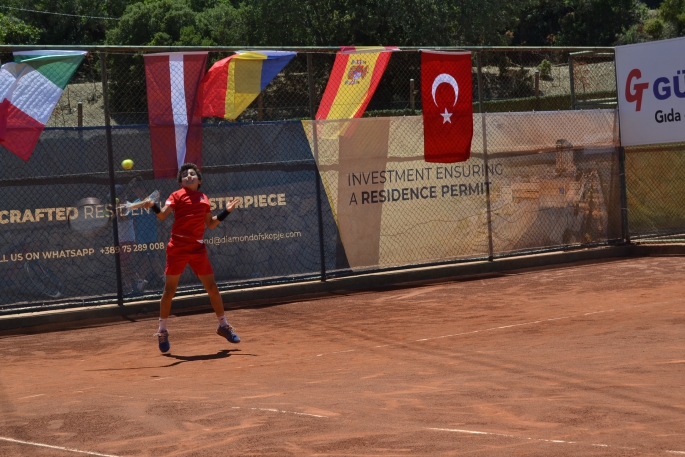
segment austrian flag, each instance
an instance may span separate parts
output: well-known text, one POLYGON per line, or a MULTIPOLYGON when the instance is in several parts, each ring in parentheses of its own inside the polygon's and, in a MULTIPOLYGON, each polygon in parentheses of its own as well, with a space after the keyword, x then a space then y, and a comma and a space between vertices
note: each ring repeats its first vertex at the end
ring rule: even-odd
POLYGON ((0 69, 0 144, 25 161, 29 159, 45 126, 70 79, 87 53, 86 51, 22 51, 14 53, 14 62, 4 64, 0 69))
POLYGON ((199 92, 200 84, 205 71, 208 52, 194 52, 190 53, 174 53, 152 54, 144 55, 146 75, 149 125, 154 173, 155 178, 174 178, 183 163, 190 162, 201 167, 202 151, 202 130, 201 117, 197 112, 198 104, 201 99, 199 92))

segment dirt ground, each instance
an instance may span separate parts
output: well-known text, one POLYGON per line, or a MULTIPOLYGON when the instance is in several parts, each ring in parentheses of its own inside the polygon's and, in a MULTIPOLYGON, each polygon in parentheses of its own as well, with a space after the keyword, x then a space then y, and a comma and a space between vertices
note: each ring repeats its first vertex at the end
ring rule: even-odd
POLYGON ((268 306, 231 309, 227 316, 244 341, 233 346, 213 333, 216 321, 212 313, 173 316, 169 322, 171 353, 161 356, 155 343, 156 317, 95 324, 80 329, 43 329, 42 333, 0 335, 0 456, 206 456, 229 455, 315 456, 406 455, 531 456, 685 456, 685 307, 683 303, 685 259, 678 257, 654 257, 579 264, 469 278, 434 284, 335 295, 268 306))

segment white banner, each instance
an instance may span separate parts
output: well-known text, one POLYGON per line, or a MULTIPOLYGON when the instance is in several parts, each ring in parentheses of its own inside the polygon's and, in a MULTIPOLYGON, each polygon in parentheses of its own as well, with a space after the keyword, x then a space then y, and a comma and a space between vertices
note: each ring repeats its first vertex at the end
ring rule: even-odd
POLYGON ((621 145, 628 146, 685 141, 685 62, 680 60, 685 53, 685 38, 680 38, 636 44, 616 47, 616 67, 620 123, 621 145))

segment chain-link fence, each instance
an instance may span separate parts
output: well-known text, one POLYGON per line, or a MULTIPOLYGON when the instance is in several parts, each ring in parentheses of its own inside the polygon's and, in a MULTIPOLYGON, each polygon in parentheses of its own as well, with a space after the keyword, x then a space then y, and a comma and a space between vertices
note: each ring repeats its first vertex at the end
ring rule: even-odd
MULTIPOLYGON (((625 239, 621 208, 620 158, 615 114, 616 88, 612 49, 556 49, 472 48, 474 131, 471 160, 456 164, 436 164, 423 161, 421 54, 418 48, 393 52, 361 119, 313 121, 333 73, 336 49, 302 49, 234 121, 204 117, 201 133, 202 188, 216 214, 230 198, 240 197, 243 203, 216 229, 204 235, 220 289, 226 289, 347 275, 371 270, 484 259, 615 242, 625 239)), ((150 210, 113 210, 120 202, 138 200, 158 189, 163 199, 179 187, 175 179, 155 179, 150 135, 144 54, 163 49, 92 48, 61 96, 30 159, 25 162, 0 146, 0 163, 5 172, 0 180, 0 285, 0 312, 7 313, 159 297, 163 288, 164 250, 170 235, 172 217, 161 223, 150 210), (117 165, 130 158, 136 166, 127 171, 117 165)), ((677 231, 683 223, 668 218, 667 226, 655 229, 662 221, 633 218, 629 222, 641 232, 677 231)), ((628 201, 633 202, 630 173, 639 171, 644 155, 627 153, 628 201)), ((182 277, 179 293, 194 293, 202 284, 188 269, 182 277)), ((231 49, 208 48, 207 67, 233 53, 231 49)), ((11 48, 0 48, 0 62, 12 61, 11 48)), ((366 77, 361 70, 341 76, 349 79, 366 77)))

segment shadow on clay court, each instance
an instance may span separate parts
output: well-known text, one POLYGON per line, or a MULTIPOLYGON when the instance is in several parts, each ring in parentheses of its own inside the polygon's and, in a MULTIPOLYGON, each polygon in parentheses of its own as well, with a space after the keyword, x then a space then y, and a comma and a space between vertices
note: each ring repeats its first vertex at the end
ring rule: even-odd
POLYGON ((231 354, 234 352, 239 352, 241 349, 237 349, 233 350, 222 350, 214 354, 202 355, 186 356, 171 354, 161 354, 165 357, 179 360, 170 364, 161 367, 173 367, 185 362, 204 361, 222 359, 230 357, 235 355, 246 356, 255 356, 252 354, 231 354))
POLYGON ((242 356, 256 356, 253 354, 231 354, 234 352, 240 352, 240 349, 236 349, 232 350, 222 350, 214 354, 200 355, 187 356, 164 353, 160 355, 169 358, 177 359, 178 361, 167 365, 157 366, 148 366, 119 368, 110 368, 87 370, 83 371, 101 372, 106 371, 126 371, 130 370, 153 369, 177 366, 182 363, 189 362, 200 361, 217 360, 239 355, 242 356))

